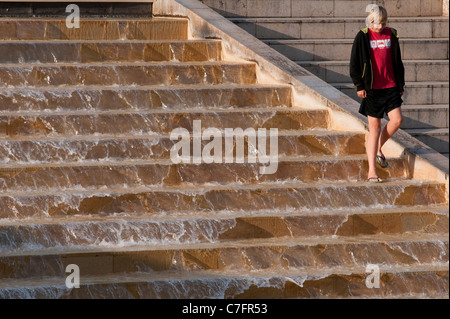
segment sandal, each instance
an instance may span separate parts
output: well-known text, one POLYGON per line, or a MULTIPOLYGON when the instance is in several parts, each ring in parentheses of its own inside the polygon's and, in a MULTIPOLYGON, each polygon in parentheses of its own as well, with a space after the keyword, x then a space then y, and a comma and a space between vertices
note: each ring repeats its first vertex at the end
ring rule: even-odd
POLYGON ((383 156, 385 155, 376 155, 376 160, 379 165, 383 168, 389 167, 388 166, 388 162, 387 162, 385 157, 383 156), (383 165, 382 163, 384 162, 385 164, 383 165))
POLYGON ((369 182, 374 183, 381 183, 384 181, 379 177, 370 177, 366 180, 369 182))

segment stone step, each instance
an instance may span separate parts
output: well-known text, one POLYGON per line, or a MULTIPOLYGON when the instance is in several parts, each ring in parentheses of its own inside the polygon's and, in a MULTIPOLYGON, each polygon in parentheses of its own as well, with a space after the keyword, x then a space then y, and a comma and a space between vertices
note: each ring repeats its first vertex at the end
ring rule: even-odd
MULTIPOLYGON (((0 172, 1 189, 13 192, 66 190, 77 189, 91 189, 99 185, 105 185, 111 188, 117 188, 125 185, 130 188, 147 187, 175 187, 213 185, 225 185, 235 183, 250 184, 296 182, 306 183, 313 182, 329 182, 357 181, 366 180, 368 168, 367 156, 350 156, 341 158, 329 157, 310 157, 300 160, 296 158, 279 158, 268 151, 267 154, 275 157, 262 163, 264 159, 254 156, 254 164, 250 158, 242 158, 243 163, 224 163, 221 155, 220 163, 182 164, 174 164, 171 160, 161 161, 129 161, 125 160, 109 162, 99 161, 59 164, 55 166, 51 164, 2 165, 0 172), (270 169, 270 174, 264 173, 263 168, 270 169)), ((384 179, 398 179, 407 177, 404 159, 389 159, 389 169, 380 171, 379 176, 384 179)), ((231 161, 235 162, 239 159, 233 155, 231 161)), ((204 157, 198 161, 206 161, 204 157)), ((192 158, 187 160, 192 163, 192 158)))
MULTIPOLYGON (((366 182, 367 161, 364 151, 364 132, 332 132, 330 114, 323 108, 310 109, 294 104, 290 85, 256 85, 254 70, 244 71, 244 66, 237 62, 224 69, 221 40, 149 40, 151 29, 144 35, 121 34, 122 39, 100 30, 114 28, 112 19, 69 34, 47 27, 49 39, 11 39, 0 42, 0 81, 11 82, 0 87, 0 153, 7 154, 0 161, 0 298, 130 298, 228 298, 373 297, 448 298, 448 183, 410 179, 403 158, 389 158, 389 168, 379 172, 387 180, 381 184, 366 182), (167 157, 175 142, 168 137, 174 129, 182 128, 189 134, 188 144, 194 144, 194 120, 202 120, 202 130, 215 126, 220 137, 226 128, 279 128, 280 151, 274 174, 261 174, 264 163, 249 163, 249 150, 241 163, 215 164, 176 164, 167 157), (164 85, 133 78, 148 77, 131 67, 154 66, 158 63, 175 66, 175 73, 193 72, 183 78, 165 77, 153 69, 148 71, 164 85), (67 263, 81 265, 82 288, 72 289, 65 287, 67 263), (365 286, 368 261, 380 265, 382 289, 372 289, 365 286), (85 81, 65 82, 78 63, 82 74, 92 67, 91 73, 106 74, 107 80, 87 74, 85 81), (132 75, 125 85, 120 76, 104 72, 107 65, 132 75), (20 79, 25 69, 31 67, 29 75, 34 84, 20 79), (193 69, 196 62, 205 62, 209 71, 193 69)), ((264 6, 269 3, 281 10, 279 1, 242 0, 234 3, 264 6)), ((34 36, 27 26, 19 31, 34 36)), ((298 4, 288 0, 290 11, 298 4)), ((160 32, 152 36, 166 36, 160 32)))
MULTIPOLYGON (((102 1, 92 2, 85 0, 76 3, 79 8, 81 17, 85 17, 106 18, 110 19, 119 17, 124 19, 132 17, 149 19, 153 17, 152 10, 154 1, 143 1, 137 0, 132 2, 126 1, 124 2, 115 0, 111 1, 102 1)), ((53 0, 41 1, 32 2, 24 1, 0 2, 0 15, 3 17, 9 17, 21 19, 25 17, 32 18, 40 18, 57 17, 61 19, 69 16, 69 12, 66 12, 69 2, 65 1, 57 2, 53 0)))
MULTIPOLYGON (((229 20, 259 39, 347 39, 353 39, 359 30, 365 28, 365 18, 345 17, 337 17, 339 18, 327 17, 281 18, 264 17, 260 18, 229 18, 229 20)), ((414 17, 397 17, 389 18, 389 25, 397 30, 400 38, 445 38, 449 36, 449 17, 414 17)))
MULTIPOLYGON (((408 82, 423 82, 430 81, 434 82, 439 81, 449 81, 449 60, 409 60, 403 61, 405 68, 405 80, 408 82)), ((349 73, 349 61, 296 61, 299 65, 303 67, 326 82, 335 83, 341 83, 352 82, 349 73)))
POLYGON ((197 270, 231 272, 240 270, 245 272, 268 271, 282 271, 306 268, 311 270, 316 269, 348 267, 363 267, 369 264, 382 265, 386 268, 403 266, 407 267, 424 265, 443 264, 448 263, 448 238, 443 232, 434 234, 421 234, 421 238, 417 239, 417 234, 385 234, 343 237, 339 236, 328 237, 324 236, 309 238, 283 237, 264 239, 258 239, 186 244, 181 245, 173 244, 160 245, 156 243, 141 243, 137 245, 120 245, 120 251, 115 244, 102 243, 92 244, 86 243, 82 247, 74 248, 62 246, 47 250, 38 248, 15 251, 0 255, 0 263, 4 265, 0 275, 1 279, 65 276, 65 265, 76 264, 84 276, 106 275, 139 272, 170 272, 184 273, 197 270), (11 265, 24 265, 18 269, 11 269, 11 265), (37 265, 47 264, 49 266, 43 269, 37 265))
MULTIPOLYGON (((299 17, 304 18, 320 18, 343 17, 364 17, 368 14, 365 11, 368 2, 363 0, 323 0, 321 1, 311 0, 242 0, 238 1, 234 0, 199 0, 209 6, 224 16, 229 18, 242 17, 270 17, 295 18, 299 17)), ((379 1, 372 2, 383 6, 388 10, 389 17, 414 17, 443 16, 443 8, 442 1, 436 0, 429 1, 411 0, 385 0, 381 5, 379 1)))
MULTIPOLYGON (((220 242, 224 242, 226 247, 228 241, 251 240, 255 244, 260 244, 259 239, 279 238, 284 240, 317 241, 326 246, 326 242, 335 237, 336 241, 330 244, 343 243, 346 237, 359 236, 350 239, 366 241, 368 235, 384 236, 396 234, 408 237, 412 232, 421 233, 431 238, 432 234, 445 233, 448 228, 448 206, 443 205, 435 207, 418 206, 402 208, 363 210, 359 209, 306 213, 265 212, 255 214, 251 211, 219 214, 215 215, 188 213, 158 218, 125 215, 113 216, 82 216, 47 218, 9 219, 0 220, 1 247, 0 268, 0 276, 18 278, 12 272, 18 271, 23 275, 23 269, 11 269, 5 275, 5 268, 20 264, 31 269, 40 269, 34 265, 38 259, 41 263, 46 255, 52 255, 45 261, 48 266, 53 258, 75 251, 80 254, 99 249, 112 251, 116 247, 144 250, 140 247, 152 245, 152 250, 161 245, 165 251, 172 245, 178 249, 184 249, 184 245, 197 245, 203 243, 215 243, 220 248, 220 242), (23 258, 28 260, 25 264, 23 258)), ((48 277, 57 273, 47 273, 48 277)), ((405 237, 401 237, 401 241, 406 241, 405 237)), ((33 277, 38 274, 28 274, 33 277)))
POLYGON ((441 104, 434 105, 402 105, 402 112, 404 119, 402 126, 403 129, 438 128, 449 128, 449 105, 441 104))
POLYGON ((8 113, 12 116, 29 115, 36 111, 40 115, 47 113, 51 116, 57 112, 72 111, 131 111, 184 110, 202 107, 206 108, 221 107, 225 108, 242 107, 269 107, 292 106, 291 87, 284 85, 267 85, 257 84, 239 85, 224 84, 219 85, 137 86, 74 86, 57 88, 53 87, 26 89, 0 89, 0 114, 4 116, 8 113))
POLYGON ((155 85, 224 84, 254 84, 256 80, 255 64, 251 63, 216 62, 187 62, 183 63, 169 62, 123 63, 85 63, 81 64, 73 63, 64 64, 58 63, 18 65, 14 64, 0 66, 0 88, 9 88, 13 87, 17 89, 39 87, 66 86, 74 86, 78 85, 93 86, 101 85, 108 86, 155 85))
MULTIPOLYGON (((348 61, 350 58, 353 39, 339 39, 335 40, 329 39, 309 39, 307 40, 264 40, 262 41, 290 59, 296 61, 348 61)), ((449 60, 449 39, 445 38, 425 39, 400 39, 400 43, 403 60, 449 60)))
MULTIPOLYGON (((407 82, 405 86, 405 92, 402 98, 405 105, 430 105, 437 104, 437 105, 449 103, 449 82, 407 82)), ((355 86, 351 83, 328 83, 347 95, 358 101, 362 100, 357 96, 355 86)))
MULTIPOLYGON (((79 135, 75 137, 48 137, 44 138, 36 136, 29 137, 0 139, 0 164, 52 163, 54 164, 70 162, 110 161, 122 159, 135 160, 157 160, 170 158, 170 149, 178 142, 170 139, 169 135, 152 135, 137 134, 132 136, 120 135, 105 135, 101 136, 95 135, 79 135)), ((334 156, 357 155, 365 154, 365 134, 356 132, 310 131, 280 131, 278 133, 278 155, 283 156, 295 156, 299 157, 312 156, 334 156)), ((202 139, 202 148, 210 142, 202 139)), ((267 136, 266 145, 270 145, 270 136, 267 136)), ((248 154, 248 147, 244 147, 244 155, 248 154)))
POLYGON ((405 131, 424 143, 428 145, 439 152, 445 153, 449 153, 449 128, 443 129, 406 129, 405 131))
POLYGON ((222 186, 184 187, 151 187, 145 186, 130 188, 125 185, 115 188, 110 188, 106 185, 87 189, 55 189, 51 191, 34 191, 26 190, 22 192, 3 190, 0 196, 0 218, 20 218, 79 215, 144 214, 151 216, 166 216, 182 212, 195 212, 199 214, 207 212, 264 211, 303 212, 313 212, 339 209, 344 210, 357 208, 364 209, 378 209, 419 205, 438 205, 447 203, 446 185, 433 182, 410 180, 392 180, 381 183, 369 183, 365 181, 332 183, 319 182, 299 183, 287 182, 272 184, 260 183, 256 185, 237 182, 222 186))
POLYGON ((0 40, 65 40, 188 40, 188 20, 184 18, 156 17, 146 19, 112 18, 105 19, 97 18, 80 18, 80 28, 68 28, 66 24, 66 19, 41 17, 39 18, 0 18, 0 40))
MULTIPOLYGON (((328 110, 308 110, 282 107, 276 108, 265 108, 227 109, 197 110, 187 110, 174 112, 154 110, 124 110, 96 112, 89 111, 39 112, 30 112, 26 115, 10 113, 4 113, 0 115, 0 133, 12 138, 23 136, 65 136, 69 138, 79 135, 88 135, 92 134, 98 136, 116 134, 134 135, 149 134, 174 134, 174 140, 189 139, 194 129, 198 132, 203 132, 208 128, 212 128, 211 134, 225 136, 225 129, 231 129, 233 133, 240 129, 244 130, 249 129, 248 134, 258 134, 258 129, 267 129, 274 128, 281 130, 327 129, 330 122, 328 110)), ((265 135, 269 136, 270 130, 265 135)))
POLYGON ((373 270, 362 267, 338 267, 322 269, 306 269, 248 272, 238 271, 224 273, 220 271, 191 271, 187 273, 162 272, 152 273, 141 272, 81 277, 80 288, 67 288, 66 283, 67 274, 61 277, 4 280, 0 288, 0 299, 133 299, 137 298, 160 299, 229 299, 330 298, 441 298, 448 299, 448 264, 437 264, 406 267, 380 267, 380 289, 368 286, 366 282, 373 270))
POLYGON ((0 41, 0 63, 80 63, 103 62, 144 62, 155 61, 159 62, 166 61, 186 62, 203 61, 216 61, 221 60, 222 54, 221 41, 212 39, 210 40, 163 40, 157 41, 135 40, 103 41, 97 40, 73 41, 0 41))

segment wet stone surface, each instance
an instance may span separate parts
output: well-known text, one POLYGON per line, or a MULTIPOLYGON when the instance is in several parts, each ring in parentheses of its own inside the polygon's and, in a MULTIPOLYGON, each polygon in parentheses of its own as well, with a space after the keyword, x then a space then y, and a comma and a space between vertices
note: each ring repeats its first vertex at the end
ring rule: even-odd
MULTIPOLYGON (((143 18, 149 5, 86 4, 80 7, 89 14, 110 15, 127 14, 127 18, 85 18, 81 29, 67 29, 64 18, 57 18, 61 4, 47 7, 35 3, 9 7, 9 14, 40 15, 40 18, 0 18, 0 299, 13 298, 435 298, 448 297, 448 190, 445 184, 434 181, 411 179, 411 168, 404 156, 388 157, 389 167, 378 171, 385 183, 367 183, 366 132, 349 129, 334 130, 332 113, 326 108, 299 102, 289 83, 262 81, 258 64, 230 57, 224 50, 228 44, 218 39, 189 39, 188 18, 143 18), (185 146, 190 150, 223 151, 214 161, 207 162, 207 151, 198 163, 192 156, 188 160, 175 162, 171 152, 178 141, 170 135, 177 129, 188 133, 185 146), (277 130, 276 140, 267 134, 257 140, 249 134, 214 148, 207 130, 215 128, 218 142, 224 142, 226 129, 277 130), (79 265, 83 275, 81 289, 68 289, 65 285, 67 264, 79 265), (369 289, 365 283, 367 262, 382 267, 380 279, 381 289, 369 289), (263 160, 276 141, 275 171, 265 175, 263 160), (231 162, 225 154, 235 156, 231 162)), ((0 15, 5 12, 5 5, 0 4, 0 15)))

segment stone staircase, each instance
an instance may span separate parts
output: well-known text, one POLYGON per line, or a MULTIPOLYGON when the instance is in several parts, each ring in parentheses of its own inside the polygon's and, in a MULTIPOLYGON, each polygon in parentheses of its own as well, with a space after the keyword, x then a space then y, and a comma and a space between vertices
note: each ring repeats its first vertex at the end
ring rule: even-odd
MULTIPOLYGON (((364 145, 365 131, 333 130, 328 109, 309 109, 297 104, 289 85, 281 83, 259 84, 256 63, 224 58, 222 41, 218 39, 194 39, 189 36, 187 18, 169 17, 104 19, 84 18, 80 29, 66 29, 64 18, 0 18, 0 298, 405 298, 448 298, 448 192, 446 184, 437 181, 412 179, 405 157, 390 157, 389 168, 379 172, 385 183, 371 184, 365 182, 367 167, 364 145), (245 141, 246 159, 243 163, 173 163, 170 150, 177 142, 170 137, 174 129, 181 128, 193 133, 195 120, 201 120, 203 129, 213 127, 223 132, 228 128, 278 128, 278 166, 275 174, 260 174, 261 163, 252 163, 248 159, 254 152, 250 141, 245 141), (380 267, 380 289, 366 286, 367 267, 370 263, 380 267), (66 287, 67 266, 74 264, 80 268, 80 288, 66 287)), ((202 147, 207 147, 209 140, 201 140, 202 147)))
POLYGON ((349 75, 349 61, 352 42, 359 29, 365 27, 365 6, 370 3, 376 3, 385 6, 389 14, 389 25, 397 29, 401 38, 403 56, 406 72, 406 90, 404 98, 403 113, 405 118, 402 128, 416 138, 448 157, 449 149, 449 17, 443 15, 443 0, 422 1, 392 0, 378 1, 343 1, 339 0, 319 1, 297 0, 279 0, 276 5, 270 0, 253 1, 249 0, 201 0, 247 31, 314 74, 354 99, 360 102, 349 75))

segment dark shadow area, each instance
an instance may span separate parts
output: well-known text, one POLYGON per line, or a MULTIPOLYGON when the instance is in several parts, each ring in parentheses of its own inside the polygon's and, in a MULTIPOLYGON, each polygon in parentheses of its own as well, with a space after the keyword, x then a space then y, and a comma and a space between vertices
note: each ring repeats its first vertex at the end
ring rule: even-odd
POLYGON ((437 137, 430 135, 426 135, 426 133, 421 133, 423 134, 410 134, 414 137, 425 144, 429 146, 435 150, 440 153, 449 153, 449 145, 448 141, 446 141, 437 137))
MULTIPOLYGON (((245 27, 240 25, 240 23, 234 23, 237 25, 248 33, 257 38, 271 47, 280 53, 284 55, 293 61, 297 62, 302 61, 325 61, 330 60, 325 57, 318 55, 312 52, 294 47, 283 41, 290 40, 294 41, 297 40, 301 40, 301 39, 293 37, 284 33, 267 28, 257 24, 257 22, 246 22, 245 27), (258 33, 270 34, 272 36, 269 38, 258 38, 258 33)), ((315 40, 311 39, 311 43, 315 40)), ((349 53, 349 60, 350 58, 350 51, 349 53)))
POLYGON ((324 81, 330 83, 350 83, 352 82, 351 78, 349 74, 349 65, 346 65, 345 69, 348 71, 345 73, 341 72, 337 72, 331 69, 330 68, 330 64, 324 63, 318 63, 306 61, 295 61, 296 63, 324 81))
POLYGON ((403 123, 401 127, 403 129, 412 129, 416 128, 431 129, 437 129, 442 127, 439 127, 430 123, 411 118, 406 115, 405 116, 405 112, 403 112, 403 123))
POLYGON ((145 3, 143 2, 136 2, 118 3, 112 2, 108 3, 98 2, 76 2, 70 3, 62 2, 58 3, 54 2, 0 2, 0 17, 67 17, 66 7, 70 4, 75 4, 79 6, 80 10, 80 16, 83 17, 140 17, 145 18, 152 17, 152 2, 145 3))

